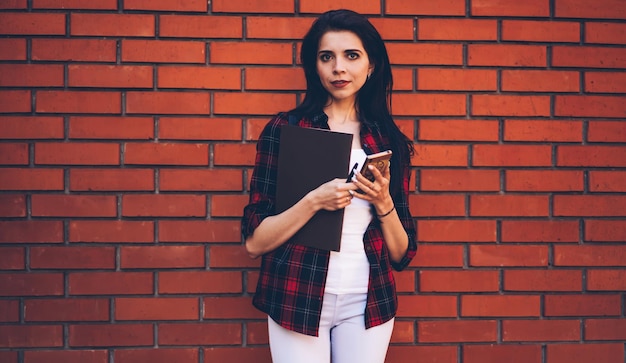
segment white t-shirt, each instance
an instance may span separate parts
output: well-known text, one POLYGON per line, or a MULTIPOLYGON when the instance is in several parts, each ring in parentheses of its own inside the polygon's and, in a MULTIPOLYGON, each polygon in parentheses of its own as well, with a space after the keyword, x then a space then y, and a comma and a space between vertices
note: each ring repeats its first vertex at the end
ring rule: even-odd
MULTIPOLYGON (((366 230, 373 217, 370 208, 370 203, 354 197, 350 204, 345 208, 340 249, 339 252, 331 251, 329 266, 325 288, 325 292, 337 294, 367 293, 369 278, 369 262, 364 250, 363 237, 366 230)), ((366 155, 363 149, 352 149, 349 166, 353 166, 355 162, 359 162, 358 171, 365 160, 366 155)))

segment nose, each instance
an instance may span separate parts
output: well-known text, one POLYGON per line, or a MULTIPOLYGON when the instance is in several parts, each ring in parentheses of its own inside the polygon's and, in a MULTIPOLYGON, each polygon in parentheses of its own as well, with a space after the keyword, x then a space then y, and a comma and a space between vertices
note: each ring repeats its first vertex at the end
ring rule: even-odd
POLYGON ((345 65, 343 60, 339 57, 335 59, 333 70, 334 73, 340 73, 345 71, 345 65))

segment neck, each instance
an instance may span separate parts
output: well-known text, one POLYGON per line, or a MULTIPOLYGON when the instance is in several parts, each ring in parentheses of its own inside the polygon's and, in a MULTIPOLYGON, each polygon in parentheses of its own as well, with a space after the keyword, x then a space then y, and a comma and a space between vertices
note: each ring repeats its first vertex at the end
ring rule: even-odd
POLYGON ((334 100, 324 108, 325 112, 333 122, 340 123, 342 124, 351 121, 358 121, 355 103, 354 104, 354 99, 350 101, 346 100, 342 102, 340 101, 334 100))

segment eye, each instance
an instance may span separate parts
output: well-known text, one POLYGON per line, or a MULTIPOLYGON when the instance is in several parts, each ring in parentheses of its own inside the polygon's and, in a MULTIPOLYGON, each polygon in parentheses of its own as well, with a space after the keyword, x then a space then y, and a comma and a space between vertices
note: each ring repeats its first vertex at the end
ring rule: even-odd
POLYGON ((324 53, 319 56, 320 61, 325 62, 329 61, 331 59, 331 55, 329 54, 324 53))
POLYGON ((359 58, 359 54, 355 52, 351 52, 347 54, 347 58, 353 60, 357 59, 359 58))

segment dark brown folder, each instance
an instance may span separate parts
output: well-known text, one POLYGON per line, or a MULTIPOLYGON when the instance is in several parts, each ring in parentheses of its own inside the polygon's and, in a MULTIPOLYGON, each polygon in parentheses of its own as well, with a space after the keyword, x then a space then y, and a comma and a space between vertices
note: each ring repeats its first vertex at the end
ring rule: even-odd
MULTIPOLYGON (((276 208, 279 213, 291 207, 309 192, 324 183, 336 178, 341 178, 345 179, 348 174, 350 154, 353 134, 335 132, 328 130, 301 127, 289 125, 283 125, 281 129, 277 182, 276 208)), ((296 243, 316 248, 334 251, 339 251, 344 209, 334 211, 319 210, 287 243, 296 243)))

